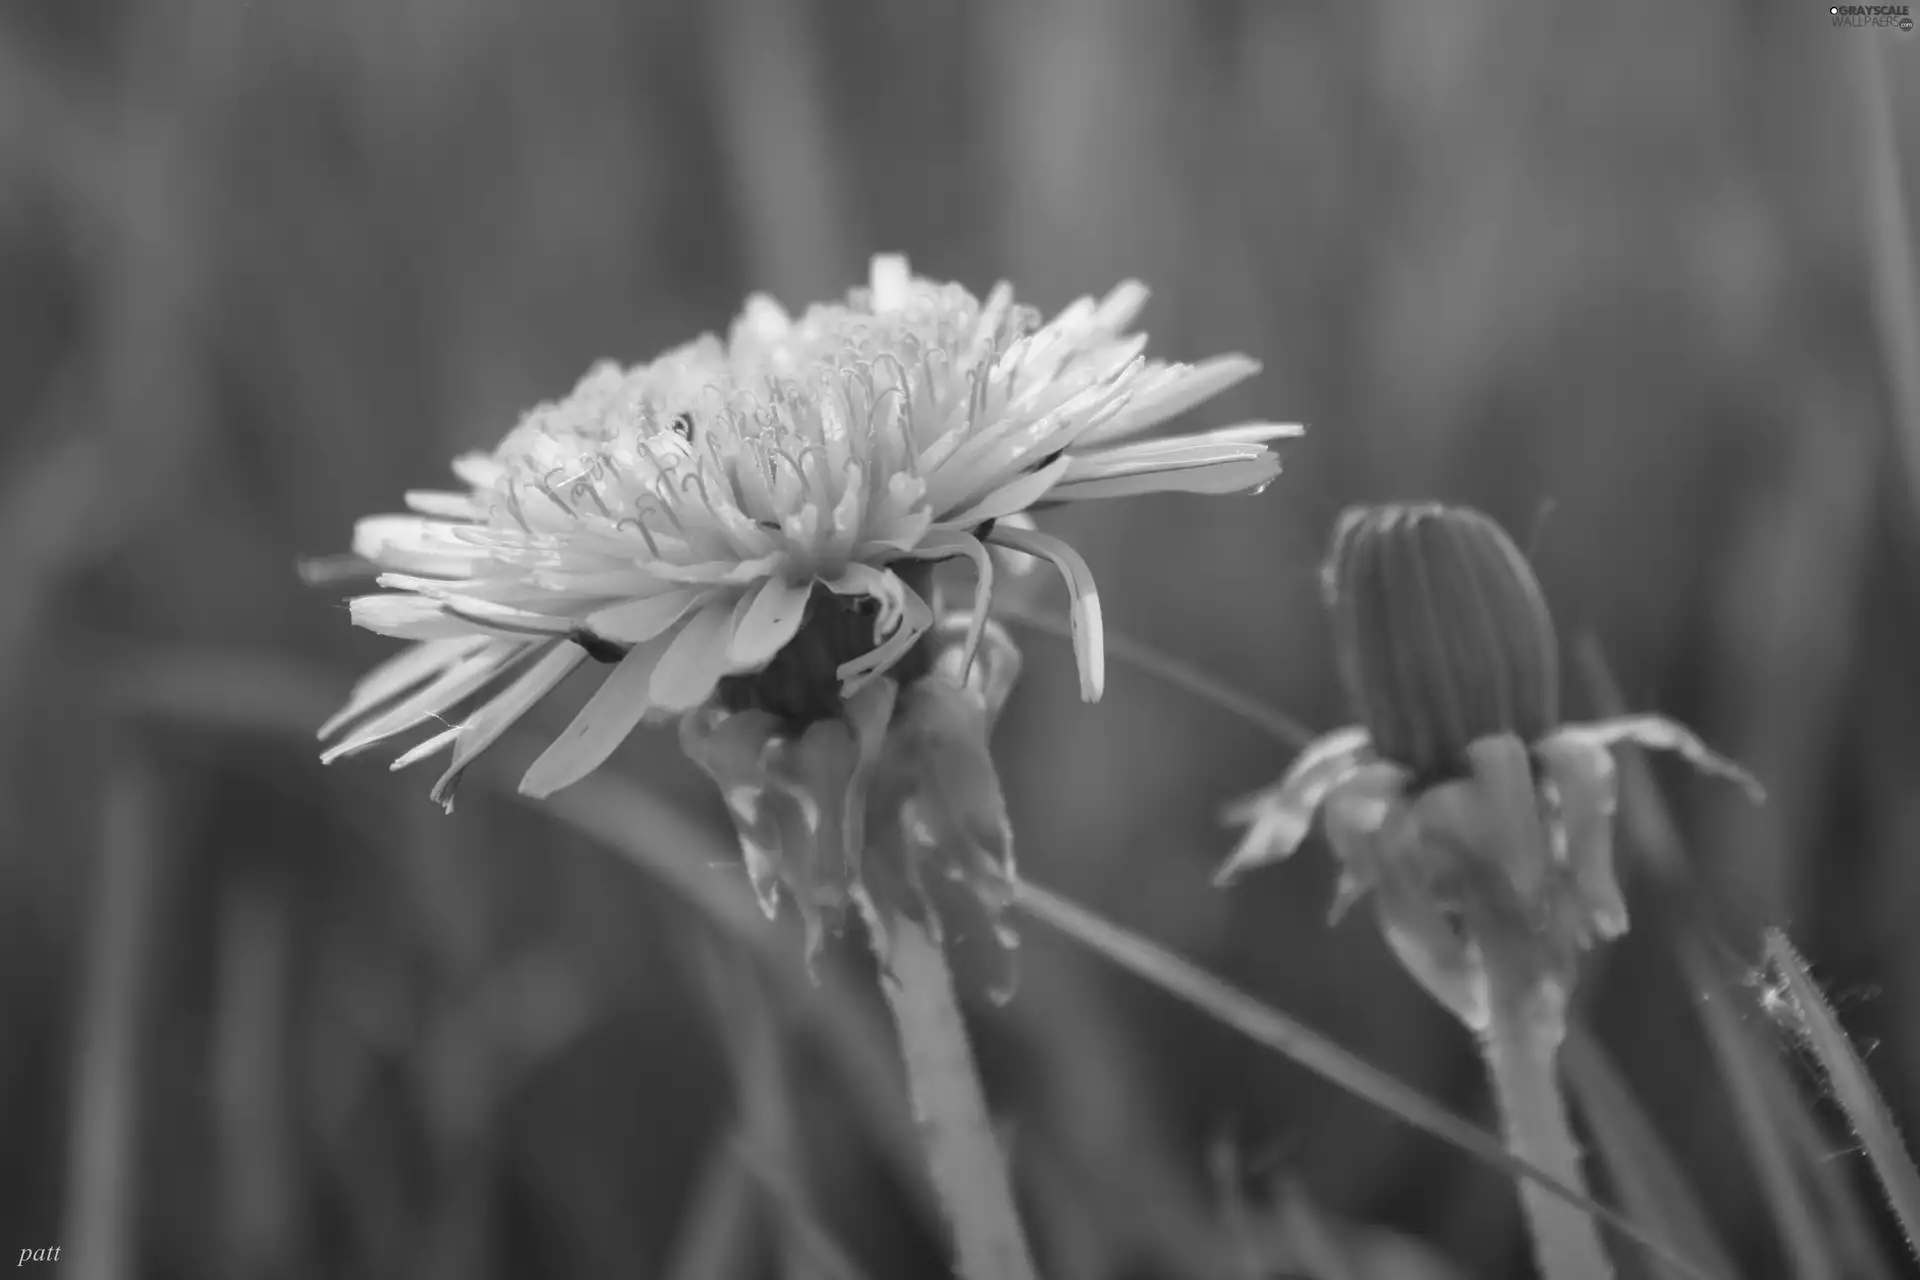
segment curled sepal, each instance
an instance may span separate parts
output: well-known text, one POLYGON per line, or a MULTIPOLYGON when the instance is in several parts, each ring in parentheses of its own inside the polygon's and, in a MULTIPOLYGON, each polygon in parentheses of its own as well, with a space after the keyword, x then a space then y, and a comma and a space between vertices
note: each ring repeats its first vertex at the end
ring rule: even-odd
POLYGON ((1406 808, 1408 775, 1396 765, 1374 760, 1360 765, 1326 795, 1321 811, 1329 840, 1340 866, 1340 875, 1327 923, 1336 926, 1356 903, 1375 886, 1383 872, 1374 853, 1373 837, 1406 808))
POLYGON ((1544 742, 1573 742, 1599 749, 1608 749, 1621 743, 1674 752, 1702 771, 1735 782, 1756 805, 1765 803, 1765 791, 1759 781, 1739 765, 1709 748, 1696 734, 1677 722, 1656 714, 1637 714, 1562 726, 1547 738, 1544 742))
POLYGON ((1000 785, 988 748, 989 721, 982 697, 939 676, 928 676, 903 692, 884 758, 875 771, 870 790, 873 851, 868 888, 886 904, 918 916, 924 913, 923 895, 930 882, 928 872, 967 885, 995 916, 1008 904, 1014 872, 1012 834, 1000 785))
POLYGON ((1427 895, 1482 943, 1488 929, 1495 929, 1507 951, 1520 947, 1530 971, 1565 988, 1571 987, 1579 955, 1597 932, 1571 868, 1556 856, 1557 824, 1517 742, 1484 739, 1475 745, 1475 777, 1427 788, 1409 807, 1408 853, 1424 871, 1427 895))
POLYGON ((890 681, 875 681, 845 702, 844 717, 817 721, 796 735, 779 718, 758 710, 732 711, 711 703, 682 718, 682 748, 718 784, 737 829, 748 872, 763 910, 773 915, 781 886, 791 895, 805 926, 809 959, 827 934, 840 929, 866 842, 867 785, 892 715, 897 687, 890 681))
POLYGON ((989 726, 996 722, 1021 672, 1022 655, 1003 626, 973 613, 957 612, 945 615, 935 627, 935 641, 939 645, 932 670, 957 686, 967 688, 981 699, 989 726))
MULTIPOLYGON (((1470 824, 1474 831, 1467 841, 1478 844, 1481 856, 1489 858, 1519 904, 1538 920, 1548 914, 1549 840, 1526 746, 1512 734, 1498 733, 1471 742, 1466 751, 1477 791, 1477 805, 1469 805, 1463 827, 1470 824)), ((1449 788, 1434 788, 1437 793, 1468 794, 1449 788)))
POLYGON ((1551 842, 1551 864, 1566 876, 1577 911, 1563 917, 1563 927, 1572 928, 1581 947, 1622 936, 1629 927, 1627 907, 1615 873, 1613 854, 1613 820, 1617 805, 1617 775, 1611 754, 1604 746, 1577 735, 1560 733, 1549 737, 1534 747, 1542 812, 1551 842))
POLYGON ((1312 742, 1276 784, 1237 801, 1223 812, 1224 822, 1248 828, 1231 855, 1216 873, 1215 884, 1226 885, 1251 868, 1290 857, 1307 837, 1316 815, 1329 795, 1349 779, 1370 759, 1369 734, 1358 726, 1336 730, 1312 742))
POLYGON ((1357 777, 1330 796, 1324 813, 1327 837, 1342 866, 1342 898, 1370 890, 1383 936, 1402 966, 1430 994, 1471 1030, 1481 1031, 1489 1024, 1489 986, 1479 947, 1463 929, 1461 914, 1442 883, 1449 879, 1414 805, 1386 793, 1386 774, 1357 777))
POLYGON ((778 740, 779 721, 761 710, 730 711, 711 703, 684 716, 679 724, 683 752, 716 782, 737 832, 750 881, 762 911, 771 919, 778 911, 780 850, 786 842, 782 823, 794 816, 787 812, 791 802, 768 785, 766 756, 778 740))

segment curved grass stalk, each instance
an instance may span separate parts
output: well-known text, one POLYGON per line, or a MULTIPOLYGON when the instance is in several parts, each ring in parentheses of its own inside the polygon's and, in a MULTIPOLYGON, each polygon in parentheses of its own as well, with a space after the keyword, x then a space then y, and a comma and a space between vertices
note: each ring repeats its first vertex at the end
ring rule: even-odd
MULTIPOLYGON (((1291 716, 1215 678, 1197 666, 1145 644, 1120 636, 1109 627, 1104 633, 1107 654, 1265 732, 1275 740, 1297 751, 1307 745, 1315 736, 1291 716)), ((1003 604, 997 612, 1013 621, 1058 639, 1071 640, 1069 621, 1051 614, 1003 604)))

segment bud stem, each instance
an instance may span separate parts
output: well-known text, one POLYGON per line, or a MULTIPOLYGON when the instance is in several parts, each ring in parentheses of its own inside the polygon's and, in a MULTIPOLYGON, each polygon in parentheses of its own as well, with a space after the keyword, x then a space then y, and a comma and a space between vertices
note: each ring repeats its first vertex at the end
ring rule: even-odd
POLYGON ((925 1146, 931 1180, 946 1211, 962 1280, 1035 1280, 1036 1273, 1014 1203, 1003 1152, 995 1138, 944 952, 928 925, 856 893, 879 968, 881 986, 895 1022, 915 1117, 925 1146))
MULTIPOLYGON (((1470 927, 1481 947, 1488 978, 1491 1019, 1480 1039, 1509 1152, 1584 1195, 1586 1190, 1579 1149, 1572 1134, 1557 1077, 1557 1052, 1565 1036, 1565 991, 1558 981, 1531 961, 1537 946, 1523 934, 1520 920, 1470 910, 1470 927)), ((1584 1211, 1526 1181, 1519 1191, 1544 1280, 1610 1280, 1614 1273, 1592 1218, 1584 1211)))

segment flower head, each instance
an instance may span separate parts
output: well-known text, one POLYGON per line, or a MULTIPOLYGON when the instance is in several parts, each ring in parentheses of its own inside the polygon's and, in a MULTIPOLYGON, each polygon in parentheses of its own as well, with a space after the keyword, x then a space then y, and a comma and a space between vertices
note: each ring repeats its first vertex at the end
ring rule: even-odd
POLYGON ((1468 1026, 1483 1030, 1489 1017, 1485 946, 1490 930, 1527 953, 1541 980, 1564 992, 1581 950, 1626 931, 1628 917, 1612 864, 1612 822, 1618 791, 1610 747, 1621 742, 1677 751, 1699 767, 1737 780, 1758 798, 1758 784, 1675 722, 1643 714, 1576 726, 1559 723, 1555 631, 1539 585, 1520 550, 1492 520, 1471 509, 1426 504, 1350 509, 1338 525, 1325 575, 1342 677, 1363 724, 1330 733, 1309 746, 1277 784, 1238 803, 1228 816, 1247 831, 1220 873, 1221 882, 1295 852, 1319 816, 1343 868, 1334 917, 1371 892, 1388 942, 1414 977, 1468 1026))
POLYGON ((434 720, 518 673, 472 713, 400 757, 404 764, 450 748, 453 763, 434 791, 445 802, 470 761, 588 658, 613 666, 603 685, 523 779, 522 790, 544 796, 595 769, 642 719, 679 717, 750 677, 764 705, 785 685, 792 726, 839 717, 871 680, 899 669, 912 681, 915 650, 936 616, 913 566, 954 558, 972 562, 982 589, 965 660, 979 647, 997 547, 1050 562, 1068 579, 1083 695, 1097 698, 1104 681, 1099 601, 1085 563, 1067 544, 1031 528, 1025 513, 1059 503, 1163 490, 1220 493, 1262 488, 1279 470, 1268 442, 1298 428, 1262 422, 1170 439, 1131 439, 1251 375, 1255 362, 1233 354, 1191 365, 1148 360, 1130 326, 1147 294, 1137 283, 1073 304, 1045 323, 1001 284, 982 302, 960 287, 914 277, 900 257, 876 257, 868 287, 793 317, 768 297, 753 297, 723 343, 710 335, 633 369, 599 365, 564 399, 532 409, 490 455, 469 455, 453 464, 467 491, 408 493, 412 513, 362 520, 354 550, 380 568, 383 591, 350 602, 356 624, 418 643, 366 677, 322 735, 347 730, 325 759, 358 751, 434 720))
POLYGON ((322 758, 344 756, 477 704, 394 763, 452 752, 433 796, 450 806, 461 773, 514 722, 588 661, 611 668, 575 718, 525 773, 522 791, 545 796, 596 769, 643 720, 679 719, 684 749, 720 786, 762 904, 791 897, 816 941, 858 894, 936 919, 927 892, 952 880, 996 917, 1012 876, 1012 838, 986 738, 1018 670, 1018 651, 988 616, 996 568, 1049 562, 1067 578, 1083 696, 1100 695, 1103 666, 1099 601, 1085 562, 1066 544, 1035 529, 1030 512, 1061 503, 1157 491, 1223 493, 1262 488, 1279 470, 1268 442, 1298 428, 1261 422, 1172 439, 1133 438, 1251 375, 1255 362, 1233 354, 1191 365, 1148 360, 1130 326, 1147 294, 1131 283, 1044 321, 1001 284, 985 299, 911 275, 903 259, 879 257, 867 287, 794 316, 767 297, 752 297, 724 341, 708 335, 638 367, 596 366, 566 398, 531 410, 492 453, 455 461, 466 491, 408 493, 410 513, 361 521, 354 551, 380 568, 380 592, 350 602, 355 623, 416 643, 366 676, 321 735, 345 734, 322 758), (946 559, 969 563, 979 583, 971 614, 942 616, 932 568, 946 559))

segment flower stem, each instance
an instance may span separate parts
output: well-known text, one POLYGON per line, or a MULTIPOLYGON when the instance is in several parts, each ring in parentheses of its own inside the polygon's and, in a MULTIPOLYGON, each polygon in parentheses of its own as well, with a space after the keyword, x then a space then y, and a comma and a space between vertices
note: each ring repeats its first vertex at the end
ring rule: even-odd
POLYGON ((880 982, 895 1021, 915 1117, 924 1142, 931 1179, 947 1214, 962 1280, 1034 1280, 1036 1273, 1015 1207, 1003 1154, 994 1135, 943 948, 928 926, 897 910, 878 906, 861 895, 861 906, 880 973, 880 982))
MULTIPOLYGON (((1492 945, 1483 932, 1481 939, 1489 983, 1491 1018, 1480 1039, 1509 1151, 1584 1194, 1586 1187, 1579 1150, 1570 1129, 1556 1071, 1557 1051, 1565 1036, 1565 992, 1558 982, 1524 961, 1526 950, 1492 945)), ((1614 1272, 1590 1215, 1528 1182, 1521 1183, 1520 1193, 1541 1274, 1548 1280, 1610 1280, 1614 1272)))

